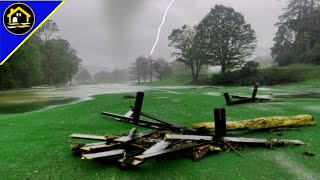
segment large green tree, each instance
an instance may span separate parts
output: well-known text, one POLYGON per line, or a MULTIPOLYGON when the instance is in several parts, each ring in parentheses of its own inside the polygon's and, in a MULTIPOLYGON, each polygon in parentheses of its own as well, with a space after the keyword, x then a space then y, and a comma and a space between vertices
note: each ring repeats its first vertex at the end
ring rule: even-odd
POLYGON ((72 48, 68 41, 67 40, 59 39, 53 39, 49 41, 49 42, 51 46, 51 52, 52 54, 48 63, 50 68, 50 71, 49 78, 52 84, 59 85, 65 84, 66 83, 71 82, 73 76, 78 72, 79 66, 82 60, 78 58, 76 50, 72 48))
POLYGON ((45 75, 44 83, 51 85, 60 85, 71 81, 73 76, 77 73, 81 60, 77 57, 77 53, 71 46, 69 42, 60 38, 55 38, 55 34, 59 31, 57 24, 52 20, 48 20, 37 32, 37 35, 43 40, 39 44, 40 49, 45 56, 42 64, 43 66, 43 71, 45 75))
POLYGON ((0 69, 0 89, 7 88, 12 88, 29 87, 37 85, 61 85, 71 81, 72 77, 77 73, 81 60, 79 59, 75 50, 71 46, 68 41, 58 38, 54 39, 54 33, 58 32, 57 24, 50 20, 35 34, 17 51, 12 55, 9 59, 0 69))
POLYGON ((7 88, 30 87, 40 84, 43 78, 42 64, 43 56, 37 44, 40 40, 39 36, 34 35, 17 51, 13 54, 5 64, 1 66, 0 71, 0 89, 7 88))
POLYGON ((194 82, 196 82, 202 69, 207 63, 206 53, 204 51, 203 45, 201 39, 195 37, 197 32, 196 27, 192 27, 185 25, 181 27, 183 28, 175 29, 173 30, 171 34, 168 38, 170 42, 168 46, 174 47, 176 51, 175 51, 171 54, 176 57, 176 61, 184 64, 188 67, 190 68, 194 82))
POLYGON ((224 73, 232 70, 243 65, 245 58, 252 55, 256 47, 256 38, 255 31, 252 29, 250 24, 246 22, 244 17, 241 13, 237 12, 232 8, 221 5, 216 5, 204 18, 197 27, 197 31, 196 38, 201 43, 201 47, 207 55, 205 56, 209 61, 210 65, 215 66, 221 66, 221 72, 224 73))

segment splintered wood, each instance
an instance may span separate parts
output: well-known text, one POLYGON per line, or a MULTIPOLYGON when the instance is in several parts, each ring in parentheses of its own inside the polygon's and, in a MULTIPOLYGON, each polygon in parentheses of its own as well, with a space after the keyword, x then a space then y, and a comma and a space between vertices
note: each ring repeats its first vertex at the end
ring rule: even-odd
POLYGON ((122 168, 128 168, 138 166, 150 158, 169 156, 174 157, 189 157, 194 160, 198 161, 210 154, 217 153, 228 150, 230 148, 237 153, 242 147, 257 146, 268 147, 283 146, 304 145, 304 143, 298 140, 266 139, 253 138, 235 137, 219 137, 201 135, 185 134, 177 134, 177 131, 161 130, 151 130, 140 133, 134 128, 127 135, 109 136, 88 135, 78 134, 73 134, 69 137, 77 139, 98 140, 98 142, 87 144, 72 144, 72 151, 74 155, 80 156, 84 159, 91 160, 103 160, 106 162, 114 163, 122 168))
MULTIPOLYGON (((88 160, 102 160, 105 162, 113 163, 123 168, 129 168, 138 166, 150 158, 179 157, 188 157, 196 161, 198 161, 210 154, 232 150, 242 157, 239 151, 244 148, 251 147, 267 147, 272 148, 278 146, 299 146, 305 144, 299 140, 274 139, 268 138, 229 137, 227 137, 227 131, 238 130, 249 130, 272 129, 287 128, 311 125, 315 125, 315 119, 310 115, 266 117, 240 121, 226 121, 226 110, 223 108, 214 108, 214 122, 202 123, 193 124, 193 128, 191 128, 176 124, 162 118, 142 112, 142 108, 144 93, 138 91, 134 107, 131 106, 128 112, 123 115, 116 114, 109 112, 102 112, 102 115, 106 116, 119 122, 123 122, 153 129, 145 132, 138 133, 135 127, 127 134, 123 135, 107 135, 103 136, 97 135, 77 134, 73 134, 69 137, 76 139, 94 140, 98 142, 86 144, 72 144, 71 149, 73 154, 88 160), (211 131, 215 131, 215 135, 208 135, 211 131)), ((270 99, 256 98, 258 85, 256 85, 251 97, 232 96, 240 100, 231 101, 230 96, 225 92, 225 97, 228 105, 240 104, 250 102, 260 102, 267 101, 270 99)))

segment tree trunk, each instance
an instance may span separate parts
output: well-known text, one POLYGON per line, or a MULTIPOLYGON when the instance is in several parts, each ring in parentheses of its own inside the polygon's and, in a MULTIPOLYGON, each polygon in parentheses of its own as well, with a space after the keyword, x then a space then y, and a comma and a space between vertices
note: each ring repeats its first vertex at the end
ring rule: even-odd
MULTIPOLYGON (((294 127, 298 127, 302 126, 313 125, 315 124, 315 120, 313 116, 309 115, 301 115, 297 116, 285 116, 263 117, 254 119, 238 121, 229 121, 226 123, 227 129, 232 131, 235 130, 251 130, 268 129, 273 128, 294 127)), ((205 122, 203 123, 196 123, 192 125, 193 128, 198 129, 205 129, 211 131, 215 131, 214 122, 205 122)))
POLYGON ((152 69, 152 65, 150 65, 150 73, 149 71, 150 78, 150 82, 154 81, 153 80, 153 74, 152 69))
POLYGON ((197 80, 196 74, 194 68, 194 67, 192 64, 190 67, 192 72, 193 82, 197 82, 198 78, 197 80))
POLYGON ((224 62, 221 64, 221 73, 224 74, 225 74, 226 70, 226 66, 224 62))

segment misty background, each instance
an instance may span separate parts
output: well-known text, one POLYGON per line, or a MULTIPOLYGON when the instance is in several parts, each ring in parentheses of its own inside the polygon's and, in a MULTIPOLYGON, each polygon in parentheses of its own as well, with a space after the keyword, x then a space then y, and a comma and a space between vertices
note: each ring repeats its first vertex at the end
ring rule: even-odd
MULTIPOLYGON (((64 5, 55 13, 51 19, 55 21, 59 27, 58 36, 68 40, 77 51, 79 56, 88 68, 95 67, 95 71, 119 68, 126 68, 140 55, 149 53, 156 38, 157 30, 162 18, 164 11, 171 0, 97 0, 93 1, 77 0, 66 0, 64 5)), ((242 13, 256 32, 258 39, 258 46, 256 51, 256 55, 263 56, 269 54, 277 28, 273 25, 277 22, 282 9, 285 5, 286 1, 273 0, 188 0, 176 0, 172 5, 167 15, 167 19, 162 29, 159 42, 152 56, 157 57, 161 56, 170 61, 175 60, 171 56, 172 48, 168 48, 168 37, 174 28, 180 28, 183 24, 194 25, 201 21, 214 5, 221 4, 229 6, 242 13)))

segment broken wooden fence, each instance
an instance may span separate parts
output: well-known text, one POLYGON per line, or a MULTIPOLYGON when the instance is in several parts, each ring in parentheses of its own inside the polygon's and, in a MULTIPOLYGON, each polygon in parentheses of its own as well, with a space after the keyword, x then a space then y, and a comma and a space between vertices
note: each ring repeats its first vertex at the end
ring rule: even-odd
POLYGON ((232 98, 231 99, 229 93, 225 93, 223 94, 226 102, 226 105, 230 106, 233 105, 248 103, 265 102, 267 102, 271 100, 267 98, 264 98, 256 97, 259 86, 258 84, 254 86, 254 91, 253 89, 252 96, 250 97, 248 97, 236 95, 231 95, 232 98), (237 99, 238 100, 233 100, 233 99, 237 99))

